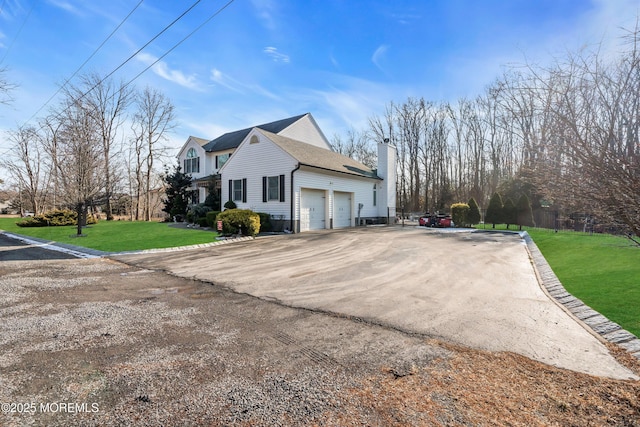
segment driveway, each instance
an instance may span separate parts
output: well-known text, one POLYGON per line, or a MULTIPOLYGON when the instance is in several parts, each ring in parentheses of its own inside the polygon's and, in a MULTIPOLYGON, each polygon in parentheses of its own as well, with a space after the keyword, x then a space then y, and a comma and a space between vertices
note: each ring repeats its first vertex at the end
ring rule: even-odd
POLYGON ((250 241, 177 252, 164 252, 115 256, 119 260, 145 268, 164 270, 177 276, 207 281, 267 300, 275 300, 285 305, 360 319, 410 333, 422 334, 485 350, 515 352, 554 366, 611 378, 630 378, 634 375, 614 359, 603 344, 564 311, 541 290, 524 241, 516 234, 476 233, 439 233, 416 227, 371 227, 260 238, 250 241))

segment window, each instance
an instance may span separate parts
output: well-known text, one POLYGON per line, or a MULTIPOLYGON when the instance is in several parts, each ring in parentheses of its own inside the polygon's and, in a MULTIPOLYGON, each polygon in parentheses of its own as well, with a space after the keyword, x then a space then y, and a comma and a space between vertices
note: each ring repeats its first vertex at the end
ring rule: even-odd
POLYGON ((376 206, 377 204, 377 188, 376 184, 374 184, 373 189, 373 206, 376 206))
POLYGON ((190 148, 187 153, 186 159, 184 161, 184 174, 196 173, 200 173, 199 166, 199 158, 195 149, 194 148, 190 148))
POLYGON ((229 194, 230 200, 233 200, 235 202, 241 202, 246 203, 247 198, 246 192, 247 182, 246 178, 242 179, 234 180, 229 180, 229 194))
POLYGON ((228 154, 217 155, 215 159, 216 163, 216 169, 220 169, 228 160, 230 157, 230 153, 226 153, 228 154))
POLYGON ((284 175, 278 175, 280 176, 263 177, 263 202, 276 201, 285 202, 285 182, 284 175))

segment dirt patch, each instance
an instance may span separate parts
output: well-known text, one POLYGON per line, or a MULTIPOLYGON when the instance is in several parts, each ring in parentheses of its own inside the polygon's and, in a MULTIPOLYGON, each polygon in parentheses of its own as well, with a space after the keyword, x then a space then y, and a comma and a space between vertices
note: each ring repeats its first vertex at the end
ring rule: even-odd
MULTIPOLYGON (((418 335, 412 335, 352 319, 285 307, 203 282, 180 278, 107 260, 61 260, 44 262, 18 261, 0 263, 0 404, 0 425, 166 425, 629 425, 640 425, 640 382, 600 378, 551 367, 515 354, 478 351, 418 335)), ((637 360, 625 359, 626 366, 640 374, 637 360)))

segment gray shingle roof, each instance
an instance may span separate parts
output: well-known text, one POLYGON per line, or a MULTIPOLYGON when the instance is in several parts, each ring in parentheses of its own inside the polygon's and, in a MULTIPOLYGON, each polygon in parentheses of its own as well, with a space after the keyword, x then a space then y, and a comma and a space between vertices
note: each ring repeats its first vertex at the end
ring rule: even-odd
POLYGON ((227 150, 238 147, 240 144, 254 127, 276 134, 280 132, 308 114, 308 113, 299 115, 260 125, 255 126, 240 130, 226 133, 202 146, 207 152, 211 152, 227 150))
POLYGON ((302 165, 332 171, 369 178, 381 179, 372 169, 355 160, 335 152, 266 131, 262 129, 258 130, 296 160, 302 165))

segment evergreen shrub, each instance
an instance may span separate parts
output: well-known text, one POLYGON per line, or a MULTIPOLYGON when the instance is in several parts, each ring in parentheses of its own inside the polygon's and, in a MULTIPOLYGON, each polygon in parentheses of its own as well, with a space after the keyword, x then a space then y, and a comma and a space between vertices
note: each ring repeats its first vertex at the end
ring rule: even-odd
POLYGON ((260 219, 259 215, 248 209, 228 209, 217 215, 217 220, 222 221, 223 229, 223 234, 239 234, 240 232, 244 235, 249 236, 254 236, 258 234, 260 230, 260 219))

